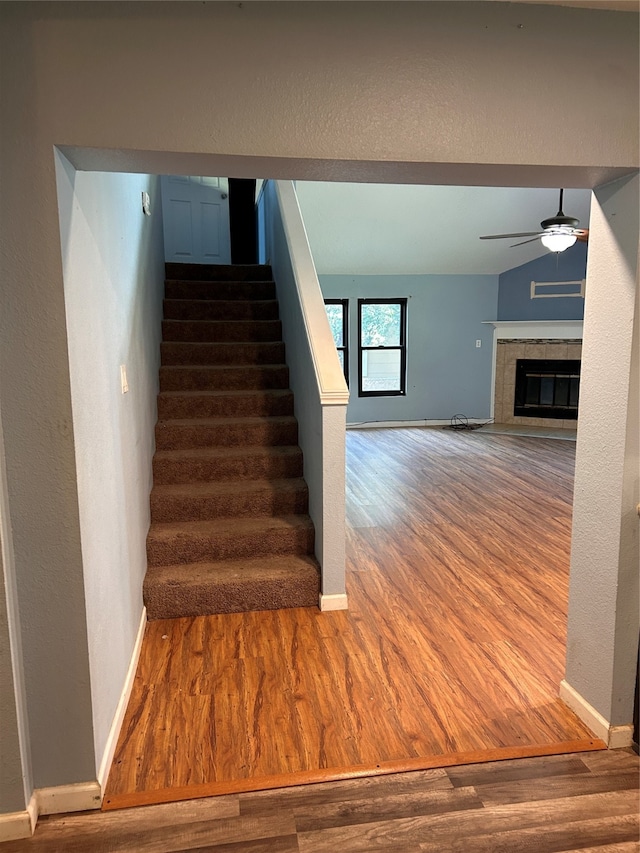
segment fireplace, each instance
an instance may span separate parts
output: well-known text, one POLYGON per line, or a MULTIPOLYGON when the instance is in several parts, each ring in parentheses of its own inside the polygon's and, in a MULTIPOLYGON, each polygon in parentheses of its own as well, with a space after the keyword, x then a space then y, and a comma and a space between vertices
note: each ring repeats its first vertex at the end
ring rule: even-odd
POLYGON ((528 359, 516 359, 515 376, 514 416, 537 418, 568 419, 577 419, 580 375, 580 360, 528 359))
POLYGON ((496 423, 565 429, 575 431, 577 426, 577 401, 576 382, 570 378, 577 374, 582 355, 582 321, 493 321, 495 332, 495 383, 493 416, 496 423), (525 393, 524 399, 520 398, 516 409, 516 371, 518 362, 524 361, 545 363, 533 365, 548 372, 553 368, 553 386, 545 376, 538 376, 539 383, 536 391, 536 378, 530 380, 529 396, 525 393), (560 366, 550 363, 561 362, 560 366))

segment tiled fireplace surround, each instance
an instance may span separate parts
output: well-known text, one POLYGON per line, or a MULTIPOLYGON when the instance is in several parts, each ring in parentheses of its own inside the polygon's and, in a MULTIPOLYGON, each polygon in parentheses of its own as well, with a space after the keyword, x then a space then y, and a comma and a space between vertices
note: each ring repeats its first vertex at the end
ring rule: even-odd
POLYGON ((514 416, 515 382, 516 360, 525 358, 530 359, 551 359, 558 360, 581 359, 582 342, 580 337, 550 337, 548 327, 544 329, 545 337, 530 337, 533 330, 528 323, 528 328, 522 330, 528 337, 500 337, 500 330, 496 323, 495 361, 494 422, 498 424, 508 424, 560 428, 576 430, 578 421, 547 418, 533 418, 514 416))

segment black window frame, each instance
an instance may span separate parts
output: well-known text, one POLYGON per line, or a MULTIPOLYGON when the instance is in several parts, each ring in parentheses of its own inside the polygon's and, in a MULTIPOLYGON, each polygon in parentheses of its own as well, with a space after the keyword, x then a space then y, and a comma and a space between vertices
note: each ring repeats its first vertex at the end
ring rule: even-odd
POLYGON ((334 341, 337 351, 343 353, 343 370, 347 386, 349 386, 349 336, 348 332, 349 326, 349 299, 327 299, 323 300, 325 305, 342 305, 342 319, 343 325, 342 334, 343 346, 338 346, 334 341))
POLYGON ((358 299, 358 397, 406 396, 406 378, 407 356, 406 348, 407 334, 407 298, 368 298, 358 299), (362 345, 362 305, 387 304, 400 305, 400 325, 399 344, 391 346, 380 346, 374 347, 362 345), (363 352, 371 350, 377 351, 382 350, 400 350, 400 390, 379 390, 367 391, 363 390, 363 378, 362 374, 363 360, 363 352))

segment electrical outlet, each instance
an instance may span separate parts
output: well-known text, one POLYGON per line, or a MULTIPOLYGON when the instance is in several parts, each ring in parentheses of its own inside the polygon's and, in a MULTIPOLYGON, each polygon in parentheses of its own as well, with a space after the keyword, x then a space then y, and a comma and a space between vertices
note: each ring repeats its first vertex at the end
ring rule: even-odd
POLYGON ((476 348, 481 348, 482 344, 482 343, 481 339, 476 339, 476 345, 475 343, 476 348))
POLYGON ((129 389, 128 382, 127 378, 126 365, 120 365, 120 370, 121 386, 122 394, 128 393, 129 389))

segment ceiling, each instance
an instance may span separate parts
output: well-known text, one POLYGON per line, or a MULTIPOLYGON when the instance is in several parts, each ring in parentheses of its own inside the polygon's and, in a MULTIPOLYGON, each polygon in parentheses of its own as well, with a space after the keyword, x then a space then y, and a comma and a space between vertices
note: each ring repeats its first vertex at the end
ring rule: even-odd
MULTIPOLYGON (((553 189, 466 187, 377 184, 299 182, 296 187, 316 267, 321 274, 497 274, 544 255, 546 251, 539 241, 511 249, 517 239, 481 241, 480 235, 535 231, 542 219, 555 215, 558 208, 558 191, 553 189)), ((579 218, 581 227, 588 227, 591 190, 569 189, 565 191, 564 213, 579 218)))

